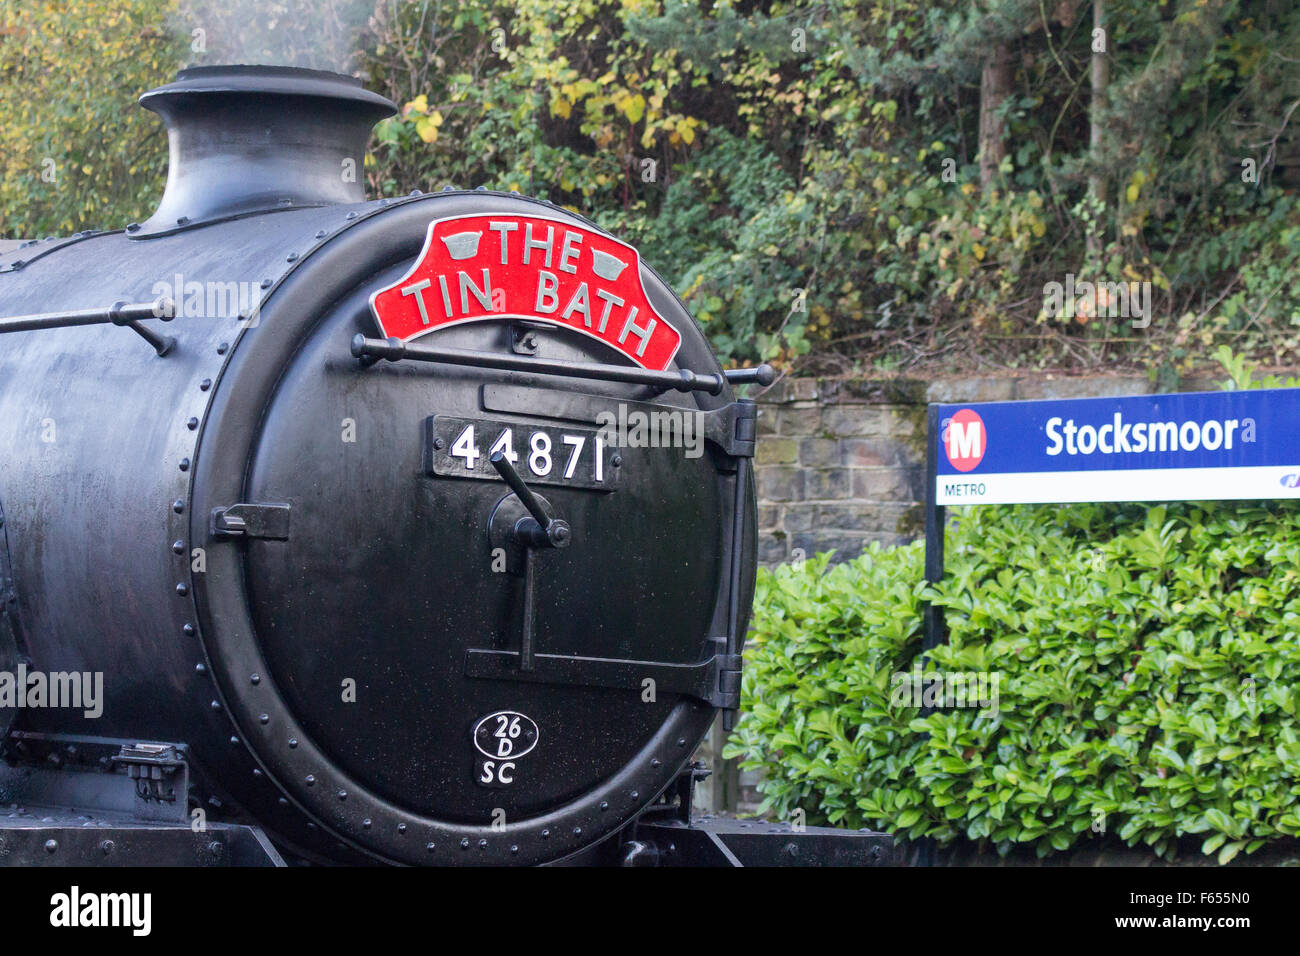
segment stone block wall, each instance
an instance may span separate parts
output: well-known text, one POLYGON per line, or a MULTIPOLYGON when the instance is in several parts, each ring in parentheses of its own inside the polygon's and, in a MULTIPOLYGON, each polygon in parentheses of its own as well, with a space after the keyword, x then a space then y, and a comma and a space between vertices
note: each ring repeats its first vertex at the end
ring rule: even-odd
POLYGON ((760 561, 771 564, 790 559, 800 548, 805 556, 834 548, 841 559, 857 556, 872 540, 892 545, 913 536, 919 527, 924 471, 925 387, 919 382, 877 383, 855 380, 787 379, 770 388, 760 399, 758 431, 760 437, 755 462, 759 501, 760 561))
MULTIPOLYGON (((759 561, 769 565, 803 556, 834 549, 837 561, 855 557, 874 540, 889 546, 915 539, 923 533, 926 403, 978 402, 1145 394, 1156 390, 1146 376, 1045 377, 971 377, 926 381, 914 379, 785 378, 759 395, 758 444, 755 466, 759 503, 759 561)), ((1217 390, 1218 382, 1209 379, 1183 382, 1181 391, 1217 390)))

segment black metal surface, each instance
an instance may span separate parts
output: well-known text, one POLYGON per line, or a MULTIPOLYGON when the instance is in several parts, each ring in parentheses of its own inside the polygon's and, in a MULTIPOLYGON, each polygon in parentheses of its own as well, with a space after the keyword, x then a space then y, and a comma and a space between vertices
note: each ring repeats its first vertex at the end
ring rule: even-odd
POLYGON ((818 827, 795 827, 785 824, 706 817, 687 823, 677 820, 641 820, 636 825, 636 841, 654 847, 657 866, 763 867, 768 866, 820 866, 853 867, 896 865, 899 861, 892 838, 885 833, 818 827))
POLYGON ((211 516, 210 533, 214 539, 222 540, 232 538, 255 538, 269 540, 288 540, 290 536, 292 509, 290 505, 281 503, 259 504, 242 503, 226 507, 214 509, 211 516))
POLYGON ((680 411, 700 414, 703 419, 703 437, 731 459, 754 456, 756 441, 756 404, 742 400, 709 409, 693 409, 662 401, 648 402, 620 399, 566 389, 537 388, 511 384, 484 384, 481 400, 484 409, 534 417, 597 424, 601 414, 613 415, 617 421, 620 412, 648 414, 680 411))
POLYGON ((549 654, 535 655, 531 666, 524 668, 522 654, 513 651, 472 648, 466 652, 465 675, 472 678, 544 683, 577 687, 609 687, 641 692, 647 679, 654 680, 657 692, 687 695, 719 708, 733 709, 739 706, 740 656, 724 653, 725 642, 716 639, 714 644, 721 644, 716 654, 700 662, 687 664, 638 660, 598 658, 549 654))
POLYGON ((175 304, 169 299, 162 298, 153 303, 133 304, 118 302, 107 308, 77 310, 61 313, 44 313, 0 318, 0 334, 35 330, 103 324, 110 324, 130 328, 153 347, 158 356, 166 355, 175 343, 173 338, 158 333, 142 324, 147 319, 171 320, 175 313, 175 304))
POLYGON ((727 380, 731 385, 756 384, 766 388, 771 385, 777 380, 777 372, 771 365, 764 363, 752 368, 736 369, 729 369, 724 372, 727 380))
POLYGON ((147 822, 83 814, 60 809, 32 807, 0 811, 0 866, 113 867, 147 866, 252 867, 283 867, 286 863, 265 834, 255 826, 217 823, 197 832, 185 824, 147 822))
MULTIPOLYGON (((18 614, 17 595, 9 553, 4 506, 0 499, 0 671, 12 673, 19 662, 22 643, 22 633, 18 614)), ((15 715, 13 707, 0 707, 0 740, 7 734, 15 715)))
POLYGON ((326 72, 267 66, 194 67, 180 72, 175 82, 141 95, 139 104, 159 114, 167 127, 170 153, 166 191, 152 218, 131 233, 138 239, 228 217, 303 206, 358 203, 365 200, 362 183, 366 141, 373 123, 396 112, 396 106, 385 98, 367 90, 354 78, 326 72))
MULTIPOLYGON (((936 492, 937 459, 941 424, 938 417, 938 406, 933 404, 928 407, 927 424, 926 488, 925 497, 925 580, 930 583, 937 583, 942 580, 944 572, 944 534, 946 515, 945 507, 935 503, 936 492)), ((946 641, 943 608, 926 602, 923 607, 923 651, 939 646, 946 641)))
POLYGON ((154 301, 159 281, 255 285, 255 314, 179 315, 170 327, 176 342, 162 363, 107 325, 35 326, 7 335, 0 356, 0 492, 12 566, 10 612, 34 669, 104 674, 103 716, 62 708, 20 710, 5 749, 16 762, 8 783, 79 806, 108 797, 141 813, 201 810, 215 824, 255 821, 296 854, 320 860, 422 863, 536 863, 564 858, 613 834, 671 784, 716 712, 738 702, 739 656, 754 580, 753 405, 735 401, 703 334, 653 269, 641 274, 653 307, 684 333, 673 382, 710 383, 671 406, 661 396, 664 383, 608 376, 603 344, 563 329, 537 329, 525 355, 508 318, 439 331, 441 348, 526 364, 362 366, 350 354, 351 341, 373 329, 367 296, 408 269, 433 219, 471 213, 575 216, 522 197, 475 191, 339 206, 319 181, 338 159, 327 147, 383 106, 307 75, 190 74, 150 100, 172 123, 174 171, 161 210, 148 228, 85 236, 30 257, 0 277, 0 315, 102 313, 104 300, 154 301), (618 493, 554 484, 528 513, 529 481, 516 474, 510 530, 522 544, 557 543, 567 525, 576 546, 547 549, 527 589, 495 561, 492 517, 502 504, 502 482, 453 480, 424 468, 426 421, 435 414, 533 424, 613 409, 699 413, 707 442, 696 457, 678 448, 622 448, 618 493), (523 715, 541 731, 506 787, 476 785, 475 727, 496 712, 523 715), (294 113, 299 132, 324 137, 294 161, 312 193, 270 206, 286 140, 275 133, 263 157, 252 146, 253 117, 294 113), (116 742, 104 768, 71 768, 63 748, 94 751, 93 740, 116 742), (216 130, 239 102, 249 107, 246 125, 223 144, 216 130), (520 644, 519 603, 526 598, 530 639, 520 644), (596 370, 574 393, 572 370, 596 370), (191 222, 167 227, 180 202, 191 222))
POLYGON ((432 347, 424 344, 413 345, 396 339, 377 339, 358 334, 352 340, 352 354, 362 360, 398 362, 403 360, 465 366, 473 368, 503 370, 649 386, 662 390, 701 391, 714 395, 720 395, 730 378, 722 373, 697 373, 688 369, 671 372, 589 362, 569 362, 522 358, 509 354, 432 347))
POLYGON ((6 317, 0 317, 0 334, 4 333, 101 324, 128 325, 141 320, 154 319, 169 321, 175 317, 175 303, 168 299, 161 299, 151 303, 128 304, 119 302, 108 307, 6 317))
POLYGON ((698 761, 682 769, 669 789, 645 812, 608 841, 559 862, 564 866, 673 866, 706 867, 821 866, 848 867, 902 865, 904 853, 889 834, 874 831, 805 826, 801 824, 695 815, 693 808, 695 786, 710 774, 698 761))
MULTIPOLYGON (((200 601, 224 610, 203 633, 219 675, 229 671, 231 708, 291 771, 284 778, 293 798, 326 814, 335 826, 387 851, 433 862, 537 861, 561 856, 609 831, 660 790, 706 728, 711 710, 665 693, 649 703, 634 691, 481 682, 463 676, 463 651, 489 635, 500 650, 517 642, 518 589, 507 576, 492 574, 487 518, 501 496, 501 484, 420 480, 419 434, 431 409, 472 418, 479 409, 480 383, 506 377, 477 369, 451 376, 426 366, 361 370, 347 355, 347 341, 366 317, 366 294, 417 253, 431 216, 537 207, 524 199, 478 194, 417 200, 374 220, 335 259, 313 256, 281 291, 293 310, 277 311, 248 334, 259 347, 238 350, 237 376, 225 382, 206 438, 223 453, 200 459, 195 511, 231 495, 292 501, 296 527, 289 548, 248 541, 246 574, 241 550, 208 549, 208 573, 195 583, 200 601), (507 795, 482 791, 473 782, 467 732, 486 709, 521 709, 544 727, 527 789, 507 795), (354 537, 337 535, 339 515, 365 515, 364 539, 385 541, 385 549, 358 549, 354 537), (339 702, 338 679, 355 672, 367 675, 364 708, 339 702), (357 419, 356 445, 338 442, 340 420, 370 406, 384 413, 357 419), (300 508, 292 490, 305 488, 331 502, 329 510, 300 508), (505 831, 487 827, 496 806, 507 812, 505 831), (390 600, 378 600, 365 583, 384 579, 390 600), (310 660, 293 634, 313 632, 310 660), (252 608, 246 622, 230 608, 252 608), (231 590, 248 581, 249 597, 231 590), (281 356, 298 350, 287 370, 281 356), (357 274, 374 277, 354 289, 357 274), (264 412, 271 387, 278 395, 264 412)), ((726 486, 711 455, 692 460, 670 450, 628 450, 622 506, 578 489, 547 491, 580 540, 600 541, 598 548, 571 548, 539 570, 538 647, 567 656, 632 656, 638 646, 657 650, 654 660, 698 661, 706 634, 724 631, 726 602, 719 564, 731 528, 723 514, 726 486), (682 561, 682 540, 694 542, 689 564, 682 561), (607 574, 619 587, 599 585, 607 574)), ((439 334, 508 347, 508 328, 483 325, 439 334)), ((547 354, 577 358, 599 345, 552 335, 542 345, 547 354)), ((701 338, 684 345, 683 363, 712 361, 701 338)), ((646 395, 611 383, 607 397, 646 395)), ((659 284, 660 309, 680 309, 659 284)))

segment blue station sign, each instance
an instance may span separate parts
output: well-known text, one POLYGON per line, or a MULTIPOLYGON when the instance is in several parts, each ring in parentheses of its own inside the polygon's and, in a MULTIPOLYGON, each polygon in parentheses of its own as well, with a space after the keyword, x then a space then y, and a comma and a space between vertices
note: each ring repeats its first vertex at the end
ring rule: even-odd
POLYGON ((1300 497, 1300 388, 1154 395, 1113 398, 939 405, 939 434, 929 439, 939 442, 934 502, 939 505, 1130 501, 1261 499, 1300 497))

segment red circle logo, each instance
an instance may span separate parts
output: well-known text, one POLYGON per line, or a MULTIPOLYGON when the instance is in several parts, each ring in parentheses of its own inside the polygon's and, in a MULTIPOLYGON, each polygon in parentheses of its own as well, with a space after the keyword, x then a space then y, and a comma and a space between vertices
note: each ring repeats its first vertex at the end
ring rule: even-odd
POLYGON ((987 433, 984 422, 977 412, 971 409, 962 409, 953 415, 943 433, 943 448, 950 464, 960 472, 968 472, 977 467, 983 458, 987 445, 987 433))

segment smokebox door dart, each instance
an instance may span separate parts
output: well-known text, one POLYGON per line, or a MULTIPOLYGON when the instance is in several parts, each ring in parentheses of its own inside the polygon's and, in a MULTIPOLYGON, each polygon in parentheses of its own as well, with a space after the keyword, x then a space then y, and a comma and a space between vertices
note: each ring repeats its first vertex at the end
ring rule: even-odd
POLYGON ((281 865, 285 863, 433 865, 631 864, 888 863, 894 851, 883 834, 701 819, 693 814, 694 752, 719 717, 734 720, 756 573, 755 402, 735 395, 738 385, 772 383, 771 366, 724 372, 699 324, 635 248, 555 204, 494 190, 454 190, 373 201, 339 170, 362 163, 372 127, 397 107, 345 75, 285 67, 222 66, 191 68, 139 100, 167 127, 170 171, 158 208, 144 223, 0 255, 0 424, 0 505, 0 675, 23 675, 25 707, 0 708, 0 791, 33 814, 0 821, 7 862, 281 865), (90 688, 94 700, 54 706, 35 686, 90 688), (162 361, 114 325, 148 339, 162 361))

